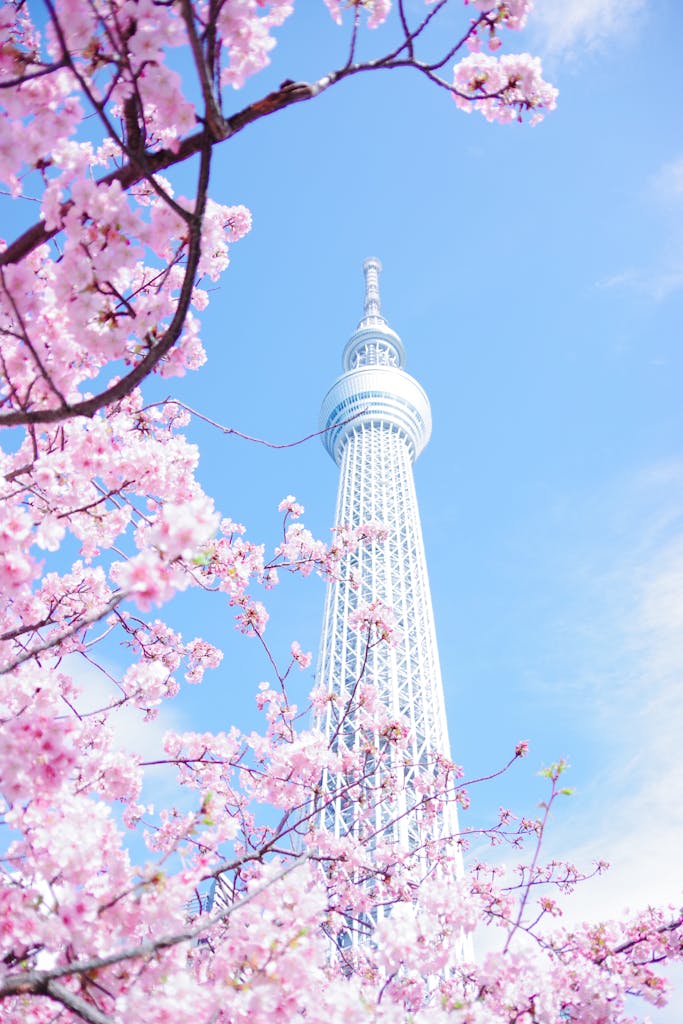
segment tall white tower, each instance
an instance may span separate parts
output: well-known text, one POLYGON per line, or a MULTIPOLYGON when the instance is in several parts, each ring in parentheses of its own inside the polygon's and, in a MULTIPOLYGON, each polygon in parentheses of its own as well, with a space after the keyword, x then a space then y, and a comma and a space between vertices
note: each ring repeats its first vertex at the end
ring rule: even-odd
MULTIPOLYGON (((326 728, 330 738, 338 733, 338 712, 360 675, 377 686, 386 707, 410 720, 413 745, 394 769, 404 774, 399 805, 387 808, 386 801, 377 801, 374 831, 410 852, 424 846, 414 814, 405 813, 421 799, 413 786, 416 772, 423 772, 435 753, 450 757, 442 684, 428 578, 412 466, 431 434, 431 408, 423 388, 404 370, 405 352, 400 338, 388 325, 381 312, 378 280, 381 263, 375 258, 364 261, 365 295, 363 318, 343 350, 343 371, 324 399, 321 412, 322 440, 329 454, 341 468, 335 522, 354 527, 370 521, 382 523, 389 531, 388 538, 347 556, 340 579, 328 585, 316 682, 339 698, 328 705, 326 728), (357 607, 378 600, 391 607, 401 636, 396 646, 377 644, 367 651, 365 638, 349 626, 349 618, 357 607)), ((353 808, 339 798, 329 803, 324 813, 324 828, 342 836, 353 826, 353 808)), ((430 828, 431 837, 443 840, 459 833, 455 804, 450 800, 430 828)), ((325 789, 330 794, 339 780, 327 778, 325 789)))

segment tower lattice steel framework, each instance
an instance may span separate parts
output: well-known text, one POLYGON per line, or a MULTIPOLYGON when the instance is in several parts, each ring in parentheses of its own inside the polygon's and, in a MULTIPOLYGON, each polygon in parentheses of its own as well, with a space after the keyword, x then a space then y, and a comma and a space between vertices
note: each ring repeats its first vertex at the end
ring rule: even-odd
MULTIPOLYGON (((426 563, 412 467, 432 433, 430 404, 423 389, 404 369, 405 351, 401 340, 382 316, 378 280, 381 263, 375 258, 364 261, 365 287, 364 314, 343 352, 343 371, 324 399, 321 412, 322 442, 341 470, 335 522, 355 526, 375 520, 388 528, 388 538, 347 555, 340 579, 328 585, 316 681, 339 699, 329 705, 326 730, 333 737, 337 728, 334 707, 343 705, 360 674, 377 686, 388 709, 409 719, 412 735, 406 766, 397 766, 405 774, 398 805, 387 810, 386 801, 377 801, 375 830, 407 850, 416 850, 425 838, 419 835, 415 814, 404 813, 420 799, 413 788, 415 773, 422 770, 435 751, 448 758, 450 754, 442 683, 426 563), (381 642, 366 652, 366 639, 350 626, 349 619, 357 606, 379 600, 392 608, 401 637, 395 647, 381 642), (349 582, 355 575, 357 590, 349 582)), ((341 798, 328 803, 323 818, 324 828, 337 835, 345 835, 354 813, 341 798)), ((445 838, 459 833, 455 803, 449 801, 432 829, 432 838, 445 838)), ((326 791, 334 791, 336 779, 326 778, 326 791)), ((453 857, 458 871, 459 853, 453 857)))

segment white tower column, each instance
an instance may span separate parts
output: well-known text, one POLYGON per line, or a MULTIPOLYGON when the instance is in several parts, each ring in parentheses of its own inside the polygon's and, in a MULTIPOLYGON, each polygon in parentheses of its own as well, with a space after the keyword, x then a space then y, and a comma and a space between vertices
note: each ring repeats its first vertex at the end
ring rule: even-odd
MULTIPOLYGON (((365 679, 378 687, 383 702, 393 712, 407 717, 413 735, 408 750, 399 805, 391 808, 391 819, 385 802, 377 802, 375 827, 406 850, 416 850, 426 838, 418 835, 414 815, 402 813, 421 799, 413 789, 414 774, 433 762, 434 753, 450 758, 442 683, 427 570, 412 465, 429 440, 432 416, 427 396, 419 384, 404 371, 405 353, 401 340, 382 317, 378 282, 381 265, 375 258, 364 262, 365 282, 364 316, 343 351, 343 371, 324 399, 321 412, 324 445, 341 469, 335 522, 353 527, 368 522, 380 522, 390 531, 386 541, 371 544, 346 557, 339 580, 328 585, 316 682, 338 696, 337 707, 343 704, 363 670, 365 679), (366 657, 366 640, 348 625, 355 608, 378 600, 392 608, 400 633, 398 645, 376 644, 366 657), (355 590, 350 581, 355 577, 360 583, 355 590)), ((347 833, 352 812, 338 800, 327 806, 323 826, 338 835, 347 833)), ((455 805, 451 800, 430 830, 431 838, 445 840, 459 832, 455 805)), ((332 708, 325 726, 331 737, 337 726, 332 708)), ((334 788, 335 780, 327 779, 328 792, 334 788)))

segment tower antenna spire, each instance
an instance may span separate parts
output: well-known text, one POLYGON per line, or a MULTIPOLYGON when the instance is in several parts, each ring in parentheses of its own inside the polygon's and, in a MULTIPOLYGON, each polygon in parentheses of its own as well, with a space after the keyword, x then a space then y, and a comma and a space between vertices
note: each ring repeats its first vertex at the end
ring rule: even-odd
POLYGON ((374 257, 366 259, 363 263, 363 267, 365 278, 364 319, 371 317, 378 317, 382 318, 381 305, 379 286, 379 274, 382 269, 381 261, 374 257))

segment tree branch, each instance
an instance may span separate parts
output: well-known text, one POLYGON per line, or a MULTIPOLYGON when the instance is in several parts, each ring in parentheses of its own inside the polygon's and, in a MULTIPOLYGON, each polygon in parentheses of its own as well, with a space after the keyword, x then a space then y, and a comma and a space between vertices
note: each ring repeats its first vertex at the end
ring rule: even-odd
MULTIPOLYGON (((341 78, 353 72, 353 68, 322 78, 314 83, 289 83, 278 90, 251 104, 224 121, 224 129, 220 138, 210 138, 211 145, 228 140, 248 125, 289 106, 315 97, 341 78)), ((206 135, 206 128, 185 138, 174 152, 167 148, 156 151, 146 151, 144 155, 145 171, 138 161, 130 161, 96 181, 97 185, 107 185, 118 182, 124 190, 128 190, 149 175, 157 173, 184 162, 201 151, 206 135)), ((0 267, 17 263, 37 247, 49 241, 61 231, 60 227, 47 229, 41 220, 28 229, 0 254, 0 267)), ((60 214, 62 218, 67 214, 72 205, 71 201, 66 201, 61 208, 60 214)))
POLYGON ((101 1011, 91 1003, 54 981, 48 980, 45 984, 45 994, 54 1001, 58 1002, 78 1015, 89 1024, 114 1024, 113 1018, 101 1011))
POLYGON ((12 662, 0 668, 0 676, 12 671, 26 661, 54 647, 75 634, 81 629, 98 621, 108 614, 123 600, 128 596, 127 592, 119 591, 101 608, 87 617, 80 619, 67 629, 36 647, 25 651, 12 662))
MULTIPOLYGON (((50 969, 28 971, 21 974, 6 976, 0 984, 0 999, 19 994, 53 994, 47 990, 59 978, 79 976, 127 961, 144 959, 161 951, 193 940, 216 925, 227 919, 310 859, 308 854, 302 854, 226 909, 203 920, 197 925, 180 932, 175 932, 108 955, 78 961, 50 969)), ((94 1024, 110 1024, 109 1017, 85 1017, 94 1024)), ((61 993, 58 999, 64 1003, 61 993)))

